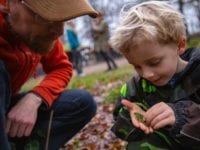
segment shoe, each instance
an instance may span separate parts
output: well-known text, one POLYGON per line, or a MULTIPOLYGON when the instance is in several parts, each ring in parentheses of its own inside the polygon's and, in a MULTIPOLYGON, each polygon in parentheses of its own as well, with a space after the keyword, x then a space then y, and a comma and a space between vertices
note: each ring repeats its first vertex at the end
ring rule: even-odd
POLYGON ((81 73, 77 75, 81 77, 86 76, 86 74, 85 73, 81 73))

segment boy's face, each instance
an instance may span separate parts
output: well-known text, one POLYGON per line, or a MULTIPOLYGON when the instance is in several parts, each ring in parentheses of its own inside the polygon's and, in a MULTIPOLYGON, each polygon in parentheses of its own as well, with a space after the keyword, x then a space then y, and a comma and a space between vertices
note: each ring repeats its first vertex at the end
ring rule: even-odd
POLYGON ((166 84, 171 79, 174 74, 179 72, 184 69, 187 64, 188 63, 184 61, 179 57, 180 49, 177 45, 173 44, 164 45, 147 42, 144 42, 144 43, 135 49, 130 50, 130 52, 126 54, 125 55, 129 63, 133 65, 139 75, 153 84, 158 86, 162 86, 166 84))

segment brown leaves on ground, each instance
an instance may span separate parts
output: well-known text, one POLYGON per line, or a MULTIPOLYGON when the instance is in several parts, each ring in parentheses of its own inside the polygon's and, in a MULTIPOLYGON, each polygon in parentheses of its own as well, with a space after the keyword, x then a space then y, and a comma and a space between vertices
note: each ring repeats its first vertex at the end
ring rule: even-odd
POLYGON ((85 126, 72 140, 68 142, 65 149, 68 150, 121 150, 125 147, 126 143, 115 137, 115 136, 110 130, 111 127, 113 123, 112 112, 114 106, 112 105, 114 104, 106 104, 108 105, 103 105, 99 106, 97 112, 96 116, 92 119, 90 123, 85 126))
POLYGON ((103 91, 106 89, 108 90, 116 85, 115 83, 111 83, 106 86, 98 86, 98 91, 97 89, 93 90, 96 91, 92 94, 95 95, 95 99, 97 102, 98 108, 97 106, 97 111, 96 115, 79 133, 65 145, 65 150, 123 150, 126 144, 127 143, 123 141, 116 137, 110 130, 113 124, 113 121, 112 112, 114 108, 114 104, 106 104, 102 103, 104 98, 105 93, 101 91, 103 91))

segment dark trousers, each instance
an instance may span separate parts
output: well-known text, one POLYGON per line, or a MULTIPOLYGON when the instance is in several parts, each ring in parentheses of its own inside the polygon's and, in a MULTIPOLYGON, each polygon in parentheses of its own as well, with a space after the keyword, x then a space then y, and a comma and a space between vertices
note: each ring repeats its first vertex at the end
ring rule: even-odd
MULTIPOLYGON (((0 81, 1 85, 0 96, 1 100, 0 101, 0 131, 0 150, 10 150, 10 143, 16 147, 14 148, 21 150, 25 149, 27 150, 33 149, 37 147, 36 149, 45 150, 45 146, 46 142, 48 125, 49 125, 50 113, 52 109, 54 111, 53 116, 51 128, 49 141, 48 150, 57 150, 65 144, 69 140, 87 124, 96 113, 96 104, 94 101, 92 96, 87 92, 83 90, 67 90, 62 93, 52 105, 51 109, 47 109, 43 106, 40 107, 38 114, 38 118, 36 124, 32 133, 30 137, 24 138, 8 138, 6 132, 5 134, 6 111, 8 111, 8 103, 10 93, 9 88, 9 79, 7 73, 4 74, 6 71, 1 62, 0 63, 0 81), (23 146, 23 148, 17 145, 23 146)), ((20 99, 24 94, 20 94, 15 97, 10 101, 16 101, 20 99)))
POLYGON ((71 53, 72 55, 72 59, 73 65, 76 70, 77 74, 79 75, 83 72, 82 69, 82 56, 79 50, 75 49, 72 49, 71 53))
POLYGON ((10 150, 10 144, 9 144, 7 135, 5 131, 6 119, 6 111, 8 110, 10 99, 10 92, 11 94, 10 87, 10 82, 8 74, 2 61, 0 59, 0 150, 10 150))
POLYGON ((114 60, 109 52, 101 51, 99 52, 100 54, 106 62, 108 67, 108 70, 116 69, 117 67, 117 66, 114 60))

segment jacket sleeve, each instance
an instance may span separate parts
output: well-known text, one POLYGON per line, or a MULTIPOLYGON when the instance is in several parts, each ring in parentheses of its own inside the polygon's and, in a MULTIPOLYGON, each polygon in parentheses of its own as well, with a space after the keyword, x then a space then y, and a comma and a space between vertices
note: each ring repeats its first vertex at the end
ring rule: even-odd
POLYGON ((171 135, 177 139, 182 143, 186 144, 187 145, 191 145, 192 147, 197 144, 199 145, 200 143, 200 128, 199 130, 200 124, 200 105, 190 100, 184 100, 172 104, 172 103, 169 104, 174 111, 176 119, 176 121, 174 125, 169 129, 171 135))
POLYGON ((39 85, 32 89, 33 92, 41 96, 50 107, 54 101, 63 90, 64 92, 64 88, 66 87, 70 80, 72 76, 72 65, 69 61, 67 56, 64 51, 63 46, 60 40, 58 40, 55 44, 54 48, 46 55, 42 57, 41 62, 43 69, 46 74, 45 78, 43 79, 39 85))
MULTIPOLYGON (((200 79, 199 81, 200 70, 199 61, 197 60, 198 61, 194 61, 190 71, 189 70, 190 74, 184 78, 184 86, 183 86, 185 90, 189 94, 187 94, 177 102, 169 104, 174 111, 176 119, 176 120, 175 124, 171 127, 170 132, 172 136, 177 137, 181 142, 182 143, 186 143, 192 147, 193 146, 197 145, 199 146, 198 150, 200 147, 200 119, 200 79)), ((180 94, 183 95, 185 94, 180 94)))

